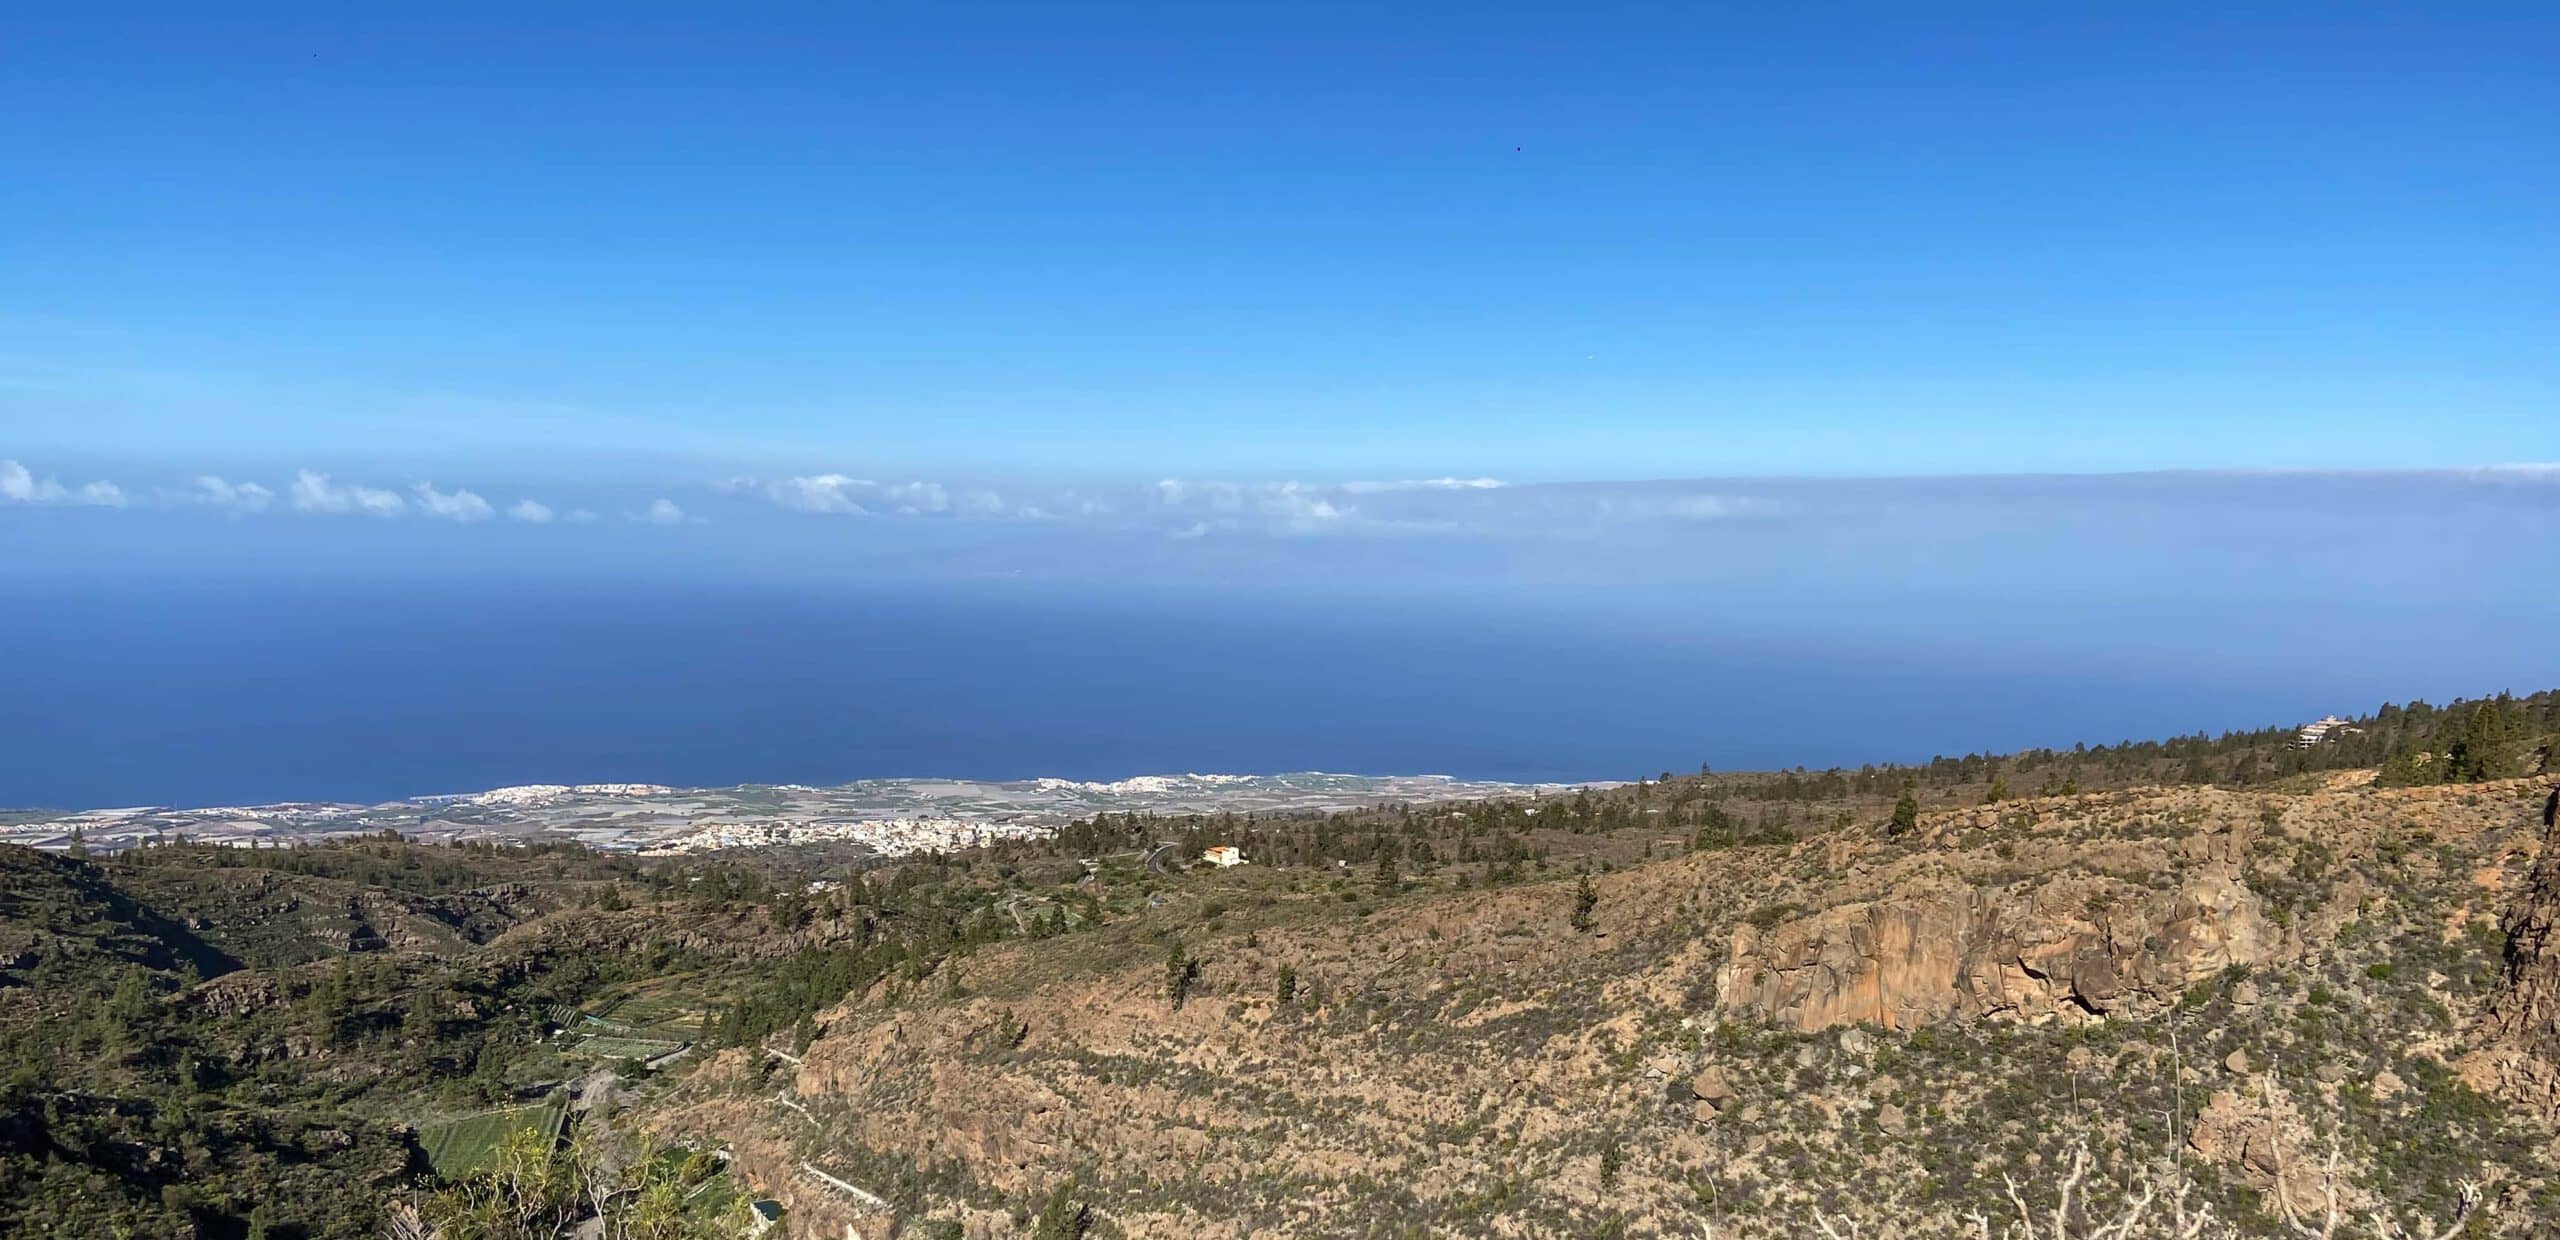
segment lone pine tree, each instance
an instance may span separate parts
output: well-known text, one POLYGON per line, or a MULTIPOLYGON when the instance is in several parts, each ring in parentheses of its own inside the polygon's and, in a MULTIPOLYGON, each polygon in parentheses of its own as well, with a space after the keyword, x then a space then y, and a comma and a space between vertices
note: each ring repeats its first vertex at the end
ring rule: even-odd
POLYGON ((1593 914, 1599 899, 1587 873, 1579 878, 1575 893, 1573 910, 1569 918, 1569 925, 1577 932, 1587 933, 1593 929, 1595 924, 1593 914))
POLYGON ((1917 828, 1919 806, 1915 796, 1913 782, 1906 780, 1892 810, 1890 822, 1890 834, 1900 836, 1917 828))

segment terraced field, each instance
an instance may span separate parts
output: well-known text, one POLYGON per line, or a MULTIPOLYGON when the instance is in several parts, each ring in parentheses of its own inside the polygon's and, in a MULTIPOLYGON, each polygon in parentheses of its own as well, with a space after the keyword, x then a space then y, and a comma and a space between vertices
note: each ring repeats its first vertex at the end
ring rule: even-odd
POLYGON ((605 1060, 636 1059, 646 1060, 675 1051, 685 1045, 682 1041, 603 1034, 586 1038, 569 1048, 570 1053, 605 1060))
POLYGON ((644 984, 630 993, 614 998, 596 1009, 597 1016, 610 1025, 619 1027, 611 1031, 629 1036, 676 1041, 693 1041, 699 1038, 706 1015, 706 989, 699 978, 659 979, 644 984))
POLYGON ((500 1145, 515 1133, 529 1129, 557 1136, 567 1116, 567 1101, 564 1096, 533 1105, 498 1109, 420 1128, 419 1142, 436 1174, 449 1180, 460 1179, 488 1167, 500 1145))

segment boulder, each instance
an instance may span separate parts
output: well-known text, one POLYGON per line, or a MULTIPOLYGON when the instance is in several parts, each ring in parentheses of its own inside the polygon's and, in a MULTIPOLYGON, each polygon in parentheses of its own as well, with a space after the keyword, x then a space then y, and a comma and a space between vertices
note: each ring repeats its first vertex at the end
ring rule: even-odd
POLYGON ((1701 1119, 1728 1109, 1738 1094, 1723 1067, 1711 1065, 1696 1074, 1684 1086, 1695 1101, 1701 1119))
POLYGON ((2270 1112, 2262 1103, 2244 1101, 2238 1093, 2222 1090, 2211 1095, 2207 1105, 2195 1114, 2188 1136, 2189 1147, 2205 1161, 2238 1171, 2242 1179, 2263 1193, 2281 1194, 2297 1211, 2317 1211, 2322 1203, 2323 1185, 2316 1159, 2304 1154, 2312 1147, 2310 1136, 2297 1119, 2290 1121, 2270 1112))

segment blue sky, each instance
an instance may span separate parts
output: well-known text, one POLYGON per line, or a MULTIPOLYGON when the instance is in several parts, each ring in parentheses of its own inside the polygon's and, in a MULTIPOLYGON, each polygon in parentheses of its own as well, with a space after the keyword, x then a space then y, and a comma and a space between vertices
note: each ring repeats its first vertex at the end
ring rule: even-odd
POLYGON ((284 500, 303 469, 428 503, 418 484, 621 520, 662 499, 698 514, 734 479, 1072 485, 1498 478, 1510 482, 2307 467, 2390 470, 2560 460, 2559 16, 2545 6, 2143 6, 2137 13, 2003 7, 1359 6, 1263 6, 893 6, 772 8, 442 6, 400 13, 333 6, 121 6, 18 15, 0 49, 0 189, 0 456, 64 490, 111 480, 139 506, 202 475, 257 480, 284 500))
POLYGON ((2548 5, 1737 6, 1601 5, 244 5, 13 12, 0 49, 0 644, 3 804, 437 791, 534 779, 712 780, 1325 767, 1583 779, 1689 766, 1858 760, 2276 723, 2379 702, 2560 684, 2560 597, 2536 580, 2560 535, 2560 10, 2548 5))

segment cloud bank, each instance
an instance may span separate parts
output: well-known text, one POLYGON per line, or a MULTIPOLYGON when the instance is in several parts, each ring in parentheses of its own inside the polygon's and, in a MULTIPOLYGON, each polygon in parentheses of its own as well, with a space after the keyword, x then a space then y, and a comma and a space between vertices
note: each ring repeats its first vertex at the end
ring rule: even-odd
POLYGON ((1001 493, 982 487, 955 487, 927 479, 888 484, 835 472, 786 478, 762 485, 751 479, 732 480, 724 489, 757 491, 781 507, 809 513, 860 516, 959 516, 1004 519, 1040 519, 1050 515, 1040 507, 1009 504, 1001 493))
MULTIPOLYGON (((429 480, 412 483, 403 491, 384 486, 338 481, 326 472, 301 468, 281 490, 266 484, 208 473, 195 475, 187 484, 144 489, 136 502, 118 482, 99 480, 70 485, 40 474, 15 459, 0 459, 0 505, 24 507, 46 506, 214 511, 237 517, 282 511, 304 516, 414 517, 469 526, 492 521, 502 514, 496 505, 470 488, 441 489, 429 480)), ((592 511, 574 508, 565 517, 544 501, 524 497, 505 509, 503 515, 522 524, 581 523, 595 519, 592 511)))
POLYGON ((0 503, 23 506, 77 506, 119 508, 128 503, 123 490, 115 483, 101 480, 68 486, 51 477, 40 477, 15 459, 0 459, 0 503))
POLYGON ((2275 493, 2316 508, 2346 491, 2413 504, 2463 503, 2497 494, 2518 498, 2531 510, 2560 514, 2560 466, 2520 465, 2400 472, 2256 471, 1835 479, 1718 479, 1522 484, 1486 477, 1438 476, 1346 480, 1169 478, 1115 482, 883 476, 844 468, 712 481, 691 489, 589 486, 586 507, 520 493, 492 500, 485 489, 419 480, 359 480, 305 467, 280 480, 259 481, 202 472, 135 489, 107 479, 67 482, 13 459, 0 458, 0 510, 35 508, 195 512, 233 519, 399 521, 530 531, 584 528, 608 513, 618 526, 665 529, 731 522, 778 531, 797 523, 812 547, 1098 546, 1101 539, 1192 545, 1231 539, 1574 545, 1609 540, 1677 548, 1707 532, 1792 524, 1838 528, 1860 521, 1887 527, 1917 518, 1963 522, 1975 534, 2011 523, 2045 526, 2054 511, 2071 511, 2093 521, 2147 521, 2165 507, 2243 506, 2275 493))
POLYGON ((757 496, 789 511, 824 516, 1070 521, 1155 532, 1171 539, 1189 541, 1224 535, 1287 537, 1477 535, 1495 536, 1554 535, 1633 524, 1682 524, 1776 517, 1787 509, 1782 501, 1735 492, 1726 484, 1691 482, 1517 486, 1495 478, 1450 477, 1327 482, 1164 478, 1150 485, 1009 485, 1004 488, 930 480, 885 482, 832 471, 770 480, 732 479, 719 488, 729 493, 757 496))

